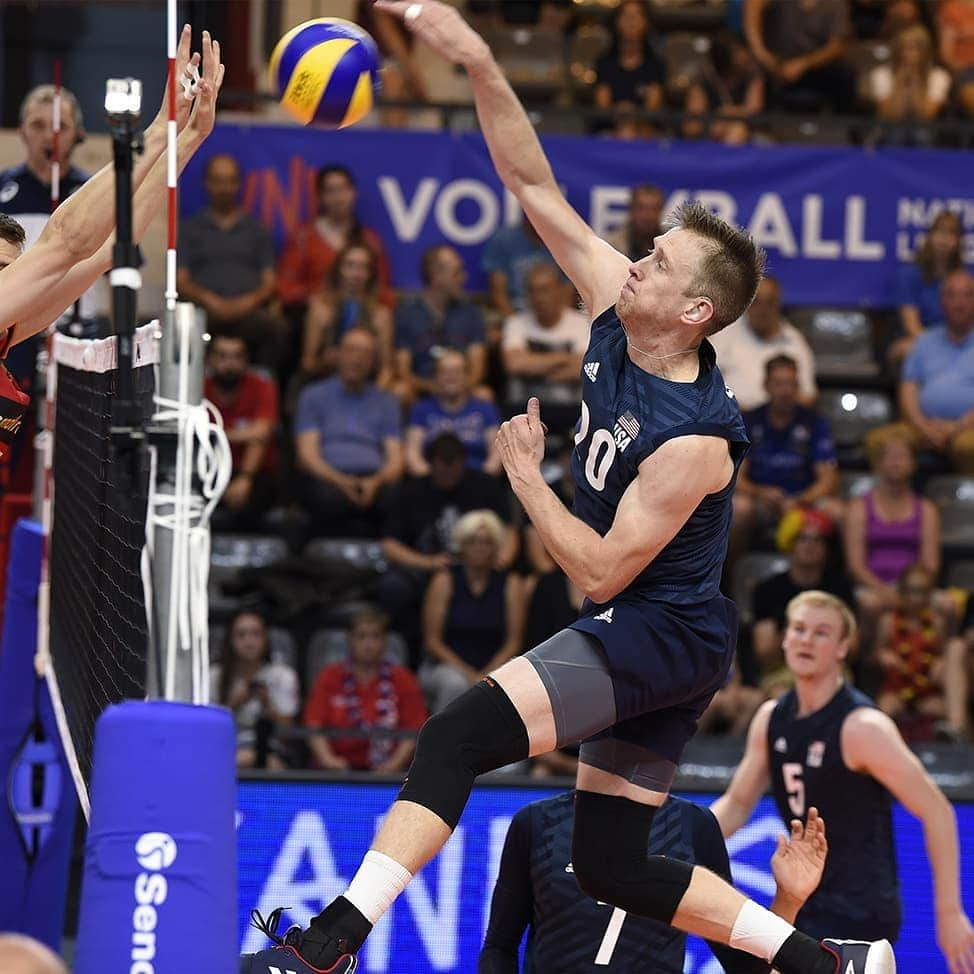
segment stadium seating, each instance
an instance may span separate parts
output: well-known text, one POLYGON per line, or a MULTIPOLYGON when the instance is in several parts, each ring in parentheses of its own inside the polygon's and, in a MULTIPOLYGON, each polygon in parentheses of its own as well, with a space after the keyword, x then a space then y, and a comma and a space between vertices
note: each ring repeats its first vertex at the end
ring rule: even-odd
POLYGON ((858 471, 841 471, 839 475, 839 495, 842 499, 847 500, 863 496, 875 486, 876 477, 870 473, 858 471))
POLYGON ((843 378, 873 377, 879 374, 879 367, 873 356, 871 321, 865 312, 851 309, 801 308, 789 310, 789 319, 802 331, 812 348, 816 359, 816 372, 819 377, 825 379, 832 377, 843 378))
POLYGON ((866 436, 871 430, 890 423, 894 416, 893 404, 887 394, 878 390, 846 389, 824 389, 819 396, 818 408, 830 422, 841 466, 863 467, 866 459, 863 443, 866 436))
POLYGON ((374 540, 330 538, 322 538, 311 541, 304 549, 304 556, 312 560, 337 568, 346 568, 352 571, 380 574, 386 570, 388 566, 382 548, 381 542, 374 540))
POLYGON ((285 560, 289 554, 287 545, 283 538, 257 535, 213 534, 210 561, 209 594, 211 618, 226 619, 234 612, 249 605, 247 600, 224 593, 224 586, 229 586, 240 578, 242 572, 247 569, 272 565, 285 560))

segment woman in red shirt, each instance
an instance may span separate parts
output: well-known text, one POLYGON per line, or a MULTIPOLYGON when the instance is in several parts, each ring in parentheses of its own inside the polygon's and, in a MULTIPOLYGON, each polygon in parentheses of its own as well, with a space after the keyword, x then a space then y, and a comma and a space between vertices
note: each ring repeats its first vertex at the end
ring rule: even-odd
POLYGON ((415 740, 370 735, 372 728, 403 731, 418 731, 429 715, 415 676, 406 668, 392 663, 386 658, 388 617, 376 610, 366 609, 352 617, 348 633, 349 655, 346 660, 324 667, 318 675, 304 710, 303 724, 310 728, 360 730, 361 736, 336 737, 314 736, 308 739, 315 766, 331 770, 369 770, 381 773, 399 773, 405 770, 412 758, 415 740))
POLYGON ((314 218, 299 228, 287 243, 279 263, 277 278, 278 295, 284 306, 305 305, 313 293, 325 286, 330 271, 340 251, 352 244, 361 244, 369 248, 376 257, 380 301, 390 307, 395 307, 395 298, 390 286, 390 275, 388 261, 382 240, 374 230, 361 224, 356 215, 357 190, 352 174, 345 166, 327 165, 319 170, 316 179, 318 210, 314 218))

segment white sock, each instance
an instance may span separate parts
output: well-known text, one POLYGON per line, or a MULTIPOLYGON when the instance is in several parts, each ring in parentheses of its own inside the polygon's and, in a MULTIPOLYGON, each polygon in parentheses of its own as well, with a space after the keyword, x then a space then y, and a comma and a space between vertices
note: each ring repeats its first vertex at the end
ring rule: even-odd
POLYGON ((729 946, 763 958, 770 964, 784 943, 794 931, 794 926, 749 899, 743 905, 733 925, 729 942, 729 946))
POLYGON ((410 872, 390 857, 375 851, 369 851, 365 856, 360 867, 343 895, 373 924, 377 923, 413 877, 410 872))

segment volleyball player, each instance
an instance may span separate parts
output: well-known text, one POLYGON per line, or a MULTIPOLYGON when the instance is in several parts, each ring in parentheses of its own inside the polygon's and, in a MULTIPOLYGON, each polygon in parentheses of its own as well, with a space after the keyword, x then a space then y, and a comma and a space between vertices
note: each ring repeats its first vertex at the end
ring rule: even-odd
MULTIPOLYGON (((10 347, 47 328, 112 265, 114 205, 114 169, 109 163, 57 208, 36 243, 23 253, 23 230, 9 216, 0 221, 0 359, 5 357, 10 347)), ((177 163, 180 171, 212 131, 215 120, 215 107, 224 72, 218 43, 204 31, 202 46, 202 74, 193 99, 177 94, 177 163)), ((164 97, 162 109, 144 133, 144 152, 136 156, 133 168, 133 236, 139 240, 166 198, 166 131, 169 100, 164 97)), ((0 367, 0 458, 18 429, 29 400, 18 388, 4 368, 0 367)), ((190 53, 191 29, 187 24, 180 37, 176 63, 177 78, 189 77, 201 56, 190 53)))
MULTIPOLYGON (((594 972, 603 967, 635 974, 681 974, 684 969, 686 935, 656 921, 634 916, 585 896, 575 883, 571 861, 572 791, 527 805, 515 814, 507 834, 492 899, 489 922, 477 974, 517 974, 519 946, 526 927, 528 931, 524 970, 541 974, 594 972)), ((728 852, 713 813, 694 803, 671 797, 659 808, 650 833, 649 852, 704 866, 731 882, 728 852)), ((810 808, 807 826, 793 819, 788 839, 781 835, 771 862, 777 888, 770 910, 791 923, 820 880, 827 853, 824 821, 810 808)), ((748 974, 769 969, 765 961, 712 942, 711 949, 727 974, 748 974)))
MULTIPOLYGON (((464 66, 470 76, 480 124, 499 174, 595 317, 584 363, 582 412, 573 459, 574 514, 565 508, 540 475, 545 435, 536 398, 497 434, 508 479, 549 552, 587 597, 578 622, 494 672, 425 723, 406 781, 349 888, 303 930, 290 929, 274 948, 243 958, 244 970, 268 974, 268 969, 352 971, 354 954, 414 874, 439 851, 455 829, 477 774, 581 740, 572 843, 573 873, 585 894, 628 911, 755 954, 784 974, 880 974, 896 969, 889 943, 819 943, 751 901, 710 871, 646 851, 654 815, 667 796, 682 751, 703 711, 728 674, 736 644, 737 610, 719 591, 735 480, 747 443, 739 408, 720 376, 708 336, 737 319, 750 304, 762 274, 763 256, 748 236, 694 204, 683 206, 651 254, 634 263, 595 235, 562 196, 530 121, 486 45, 452 7, 432 0, 423 3, 379 2, 437 52, 464 66)), ((275 936, 273 916, 259 928, 275 936)))
POLYGON ((727 838, 745 823, 770 782, 782 819, 802 818, 814 804, 829 823, 830 853, 821 884, 799 915, 798 926, 813 935, 863 936, 896 940, 901 924, 901 906, 895 856, 891 805, 893 797, 922 822, 933 875, 938 942, 953 974, 974 973, 974 932, 961 903, 957 827, 952 807, 903 740, 893 721, 844 680, 843 667, 856 638, 856 621, 847 606, 832 594, 811 590, 798 595, 788 604, 784 648, 785 660, 796 686, 779 700, 764 703, 749 728, 745 755, 728 789, 712 808, 727 838))

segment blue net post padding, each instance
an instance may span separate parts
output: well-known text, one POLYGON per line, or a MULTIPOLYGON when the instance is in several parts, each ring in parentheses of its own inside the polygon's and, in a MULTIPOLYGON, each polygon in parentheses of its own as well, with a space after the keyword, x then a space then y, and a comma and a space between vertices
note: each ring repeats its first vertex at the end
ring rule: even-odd
POLYGON ((60 949, 77 800, 61 744, 46 684, 36 675, 34 661, 37 645, 37 601, 44 534, 38 522, 21 518, 14 527, 9 557, 0 666, 0 887, 0 929, 26 934, 48 945, 55 953, 60 949))
POLYGON ((165 701, 127 702, 109 707, 98 720, 95 737, 91 813, 85 861, 75 974, 100 974, 122 970, 134 974, 185 974, 190 971, 231 974, 237 970, 236 917, 237 875, 235 823, 235 728, 228 710, 165 701))

